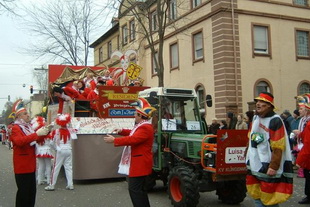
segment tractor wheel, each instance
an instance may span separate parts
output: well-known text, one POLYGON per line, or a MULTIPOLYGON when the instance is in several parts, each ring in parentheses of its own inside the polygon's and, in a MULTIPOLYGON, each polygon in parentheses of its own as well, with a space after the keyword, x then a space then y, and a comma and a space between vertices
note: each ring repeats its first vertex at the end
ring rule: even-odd
POLYGON ((218 185, 216 192, 216 194, 218 195, 219 201, 220 199, 223 203, 230 204, 238 204, 243 201, 246 196, 246 187, 245 180, 235 180, 233 181, 229 181, 219 182, 217 183, 218 185))
POLYGON ((199 196, 198 182, 197 178, 193 171, 193 170, 190 169, 186 167, 175 167, 170 171, 168 179, 168 191, 169 197, 173 206, 176 207, 194 207, 198 204, 200 195, 199 196))

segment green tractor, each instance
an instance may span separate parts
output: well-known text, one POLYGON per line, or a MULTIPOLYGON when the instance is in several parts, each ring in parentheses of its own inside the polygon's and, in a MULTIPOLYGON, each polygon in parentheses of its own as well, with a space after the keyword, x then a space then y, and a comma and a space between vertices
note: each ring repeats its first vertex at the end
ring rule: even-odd
MULTIPOLYGON (((147 99, 153 107, 157 108, 156 112, 153 116, 152 121, 155 128, 155 137, 153 147, 154 162, 152 175, 149 176, 145 188, 150 191, 156 184, 156 180, 162 180, 164 184, 168 187, 168 192, 172 205, 176 207, 196 207, 199 201, 200 196, 199 192, 207 192, 215 190, 218 197, 223 203, 232 204, 237 204, 243 201, 246 196, 246 190, 245 179, 246 169, 244 155, 247 139, 247 130, 219 130, 217 135, 207 134, 207 128, 206 123, 202 121, 196 90, 157 87, 159 88, 150 88, 143 91, 139 92, 139 96, 147 99)), ((207 105, 212 107, 212 100, 207 99, 207 105)))

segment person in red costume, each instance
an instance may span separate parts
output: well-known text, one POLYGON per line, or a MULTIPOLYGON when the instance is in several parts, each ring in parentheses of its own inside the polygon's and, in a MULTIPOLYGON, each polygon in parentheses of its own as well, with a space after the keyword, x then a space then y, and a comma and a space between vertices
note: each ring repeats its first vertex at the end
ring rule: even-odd
POLYGON ((64 87, 62 88, 58 87, 54 87, 53 90, 53 95, 57 97, 59 102, 58 114, 62 114, 63 113, 63 109, 64 101, 68 102, 73 100, 76 99, 85 99, 79 92, 75 90, 71 87, 64 87))
POLYGON ((13 164, 17 189, 16 200, 15 207, 35 207, 36 189, 36 179, 35 174, 36 168, 36 164, 35 145, 31 144, 32 142, 36 141, 40 142, 49 132, 49 130, 47 127, 43 127, 35 132, 31 127, 30 121, 30 116, 25 108, 21 99, 19 99, 13 104, 12 111, 10 117, 15 117, 15 120, 12 129, 10 138, 13 144, 13 164))
POLYGON ((92 73, 87 73, 85 78, 83 80, 85 84, 86 89, 87 88, 91 88, 89 89, 94 90, 96 87, 96 81, 94 77, 94 74, 92 73))
MULTIPOLYGON (((50 134, 46 136, 45 136, 43 140, 39 142, 38 141, 35 143, 36 149, 36 154, 38 167, 37 176, 37 182, 39 185, 46 184, 44 183, 49 184, 51 175, 52 158, 54 158, 53 155, 50 144, 51 142, 51 138, 50 134), (45 179, 46 176, 46 181, 45 179)), ((37 116, 31 120, 31 124, 34 131, 36 131, 45 126, 46 126, 46 123, 44 118, 40 116, 37 116)))
POLYGON ((303 144, 303 146, 297 156, 296 162, 296 166, 304 169, 305 184, 304 193, 307 196, 297 203, 302 204, 309 204, 310 202, 310 94, 307 94, 303 96, 298 96, 297 99, 299 102, 299 112, 302 117, 299 124, 298 130, 293 130, 293 132, 297 138, 301 140, 303 144))
POLYGON ((88 94, 93 90, 90 88, 85 87, 85 84, 83 80, 78 80, 77 86, 78 84, 78 90, 81 95, 86 99, 88 96, 88 94))
MULTIPOLYGON (((90 106, 93 111, 96 112, 98 111, 97 103, 98 103, 99 96, 99 92, 97 87, 93 90, 91 90, 87 96, 87 99, 90 100, 90 106)), ((102 85, 106 85, 105 81, 100 77, 98 77, 97 82, 97 86, 102 85)))
POLYGON ((128 184, 129 194, 134 207, 149 207, 150 205, 147 193, 143 188, 143 184, 145 183, 146 176, 150 175, 152 171, 153 161, 152 146, 154 138, 154 130, 152 125, 149 121, 152 114, 156 109, 152 107, 145 98, 138 98, 138 107, 136 107, 135 120, 135 125, 132 130, 126 129, 115 129, 114 131, 123 136, 116 138, 112 135, 108 135, 103 138, 106 143, 114 143, 114 146, 125 146, 119 166, 119 173, 122 174, 128 175, 128 184))

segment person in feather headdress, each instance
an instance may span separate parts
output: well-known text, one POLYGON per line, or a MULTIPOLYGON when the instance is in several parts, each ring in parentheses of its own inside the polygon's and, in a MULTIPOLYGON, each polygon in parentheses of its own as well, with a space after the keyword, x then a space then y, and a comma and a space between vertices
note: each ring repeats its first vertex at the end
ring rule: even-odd
POLYGON ((128 129, 115 129, 114 131, 123 137, 115 137, 111 135, 104 136, 104 141, 107 143, 114 143, 115 147, 121 146, 125 146, 121 159, 118 173, 128 175, 128 188, 130 197, 134 207, 149 207, 150 205, 147 193, 143 186, 145 182, 147 176, 152 173, 153 159, 152 148, 154 137, 154 130, 152 125, 150 121, 152 114, 156 109, 150 105, 148 101, 143 98, 139 98, 136 103, 137 103, 136 111, 135 116, 135 125, 132 130, 128 129))
POLYGON ((299 112, 302 117, 301 119, 297 130, 293 130, 293 131, 299 143, 299 140, 303 145, 299 152, 297 156, 296 162, 296 166, 303 169, 305 180, 304 194, 307 196, 298 202, 300 204, 310 204, 310 94, 304 94, 306 95, 296 97, 298 101, 299 107, 299 112))
MULTIPOLYGON (((38 163, 37 182, 40 186, 41 185, 46 183, 49 184, 51 176, 51 160, 53 156, 50 144, 51 140, 51 136, 47 135, 44 139, 40 141, 36 141, 35 146, 36 144, 36 155, 38 163)), ((33 130, 36 131, 45 126, 46 124, 44 117, 39 116, 34 117, 31 122, 33 130)))
POLYGON ((14 123, 11 132, 10 139, 13 144, 13 164, 15 176, 15 179, 17 187, 16 202, 15 207, 35 207, 36 191, 36 179, 35 175, 36 169, 36 165, 35 146, 31 143, 35 141, 40 142, 49 132, 48 127, 43 127, 35 132, 32 128, 30 122, 30 116, 25 107, 24 106, 23 101, 20 99, 13 104, 12 108, 12 112, 9 117, 14 118, 14 123))
POLYGON ((77 138, 76 134, 76 130, 72 128, 68 128, 68 124, 70 123, 71 119, 71 118, 70 114, 60 114, 56 119, 56 124, 60 126, 60 128, 52 131, 51 135, 53 139, 53 146, 54 144, 56 150, 55 161, 52 171, 52 176, 51 181, 49 186, 45 187, 46 192, 47 191, 53 191, 55 190, 55 186, 59 172, 63 164, 64 167, 67 181, 67 183, 66 190, 72 190, 74 189, 72 173, 72 153, 71 140, 77 138))

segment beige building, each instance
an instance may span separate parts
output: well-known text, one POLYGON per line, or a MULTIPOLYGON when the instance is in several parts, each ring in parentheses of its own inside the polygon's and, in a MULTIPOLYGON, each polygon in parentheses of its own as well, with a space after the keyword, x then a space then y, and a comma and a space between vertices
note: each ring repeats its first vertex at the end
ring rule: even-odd
MULTIPOLYGON (((224 119, 228 110, 237 113, 243 113, 254 108, 253 99, 262 91, 268 91, 274 94, 278 114, 286 109, 293 111, 296 107, 295 96, 305 93, 310 91, 310 9, 308 0, 174 0, 170 0, 167 12, 169 18, 164 39, 164 87, 195 88, 200 96, 202 101, 201 107, 204 108, 203 97, 208 94, 212 96, 214 105, 210 108, 206 108, 207 120, 209 124, 213 117, 224 119)), ((158 86, 158 79, 154 65, 154 58, 158 55, 151 52, 147 41, 139 36, 140 31, 138 22, 130 13, 125 0, 119 10, 119 15, 117 19, 113 19, 113 27, 91 45, 94 49, 95 57, 95 66, 102 66, 115 67, 120 63, 115 59, 111 59, 112 52, 116 50, 123 52, 129 49, 136 50, 138 54, 137 58, 131 59, 144 68, 140 76, 145 80, 144 85, 153 86, 158 86)), ((140 0, 138 9, 149 8, 146 21, 151 31, 156 31, 156 5, 140 0)))

